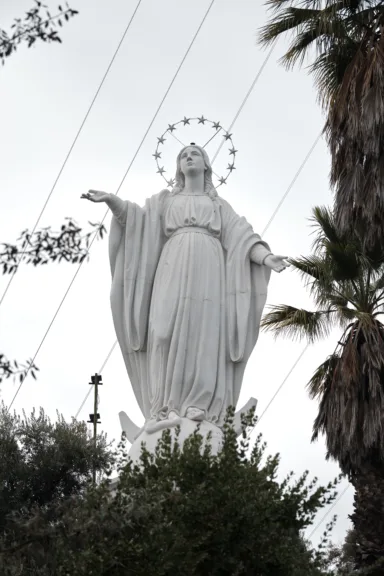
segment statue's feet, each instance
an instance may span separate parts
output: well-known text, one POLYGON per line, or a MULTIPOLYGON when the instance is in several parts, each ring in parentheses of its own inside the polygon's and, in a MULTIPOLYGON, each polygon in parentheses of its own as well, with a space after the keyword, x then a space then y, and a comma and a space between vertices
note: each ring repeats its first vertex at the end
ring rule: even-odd
POLYGON ((167 418, 162 419, 158 420, 155 417, 146 422, 144 428, 147 433, 153 433, 159 430, 168 428, 175 427, 179 424, 181 424, 181 417, 173 410, 169 412, 169 413, 167 418))
POLYGON ((186 412, 186 417, 192 420, 197 421, 203 421, 205 418, 205 411, 197 408, 195 407, 189 407, 186 412))

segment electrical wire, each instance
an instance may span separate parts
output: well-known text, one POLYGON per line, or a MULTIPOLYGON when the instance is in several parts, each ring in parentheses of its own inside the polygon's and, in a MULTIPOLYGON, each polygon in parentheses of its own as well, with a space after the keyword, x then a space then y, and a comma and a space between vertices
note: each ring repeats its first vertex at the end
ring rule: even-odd
POLYGON ((262 233, 262 237, 268 229, 276 215, 280 209, 285 200, 295 183, 307 162, 312 154, 322 135, 324 131, 321 131, 315 140, 299 168, 291 182, 286 191, 281 198, 273 213, 271 217, 267 223, 262 233))
MULTIPOLYGON (((87 120, 105 81, 109 73, 119 51, 132 23, 142 0, 139 0, 133 13, 126 27, 115 51, 110 61, 99 85, 84 117, 73 141, 70 147, 53 184, 46 200, 37 219, 32 231, 31 236, 35 233, 37 227, 47 206, 61 176, 74 148, 87 120)), ((26 244, 9 280, 0 300, 0 307, 3 302, 8 291, 12 283, 19 266, 27 250, 28 244, 26 244)))
MULTIPOLYGON (((130 163, 119 185, 115 194, 118 194, 130 170, 132 165, 140 150, 164 102, 176 79, 194 43, 212 7, 215 1, 216 0, 211 0, 211 1, 184 55, 157 109, 130 163)), ((24 378, 20 384, 8 408, 8 412, 10 410, 23 385, 38 354, 56 318, 84 262, 84 259, 79 265, 61 301, 50 323, 28 368, 24 378)), ((89 252, 96 238, 96 234, 90 243, 87 253, 89 252)), ((109 211, 107 210, 101 223, 103 223, 109 211)))
POLYGON ((324 515, 311 532, 308 537, 308 539, 311 539, 313 535, 328 516, 345 494, 350 487, 350 484, 348 484, 336 499, 324 515))
MULTIPOLYGON (((257 424, 258 424, 273 402, 285 384, 296 367, 305 353, 309 347, 309 344, 307 344, 298 357, 288 372, 280 385, 274 394, 264 410, 258 419, 256 423, 257 424)), ((254 430, 255 426, 250 430, 249 437, 253 430, 254 430)))
MULTIPOLYGON (((284 194, 282 196, 278 204, 267 223, 261 235, 263 237, 269 227, 272 223, 282 205, 309 159, 320 139, 322 135, 321 131, 312 145, 284 194)), ((308 343, 303 349, 286 375, 278 388, 262 413, 256 422, 254 426, 249 429, 247 436, 249 439, 256 426, 269 408, 277 396, 304 355, 309 347, 308 343)))
MULTIPOLYGON (((252 92, 261 75, 271 56, 276 44, 274 43, 268 53, 255 77, 238 110, 228 129, 229 134, 233 127, 242 111, 252 92)), ((223 139, 212 159, 212 164, 213 164, 222 148, 226 140, 223 139)))

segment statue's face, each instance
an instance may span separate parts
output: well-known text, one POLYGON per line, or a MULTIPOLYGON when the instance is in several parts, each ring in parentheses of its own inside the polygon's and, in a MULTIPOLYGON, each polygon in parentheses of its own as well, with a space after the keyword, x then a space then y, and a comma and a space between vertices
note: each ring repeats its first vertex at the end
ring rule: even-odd
POLYGON ((184 175, 196 175, 204 172, 205 168, 206 170, 204 159, 199 149, 192 146, 185 148, 180 158, 180 166, 181 170, 184 175))

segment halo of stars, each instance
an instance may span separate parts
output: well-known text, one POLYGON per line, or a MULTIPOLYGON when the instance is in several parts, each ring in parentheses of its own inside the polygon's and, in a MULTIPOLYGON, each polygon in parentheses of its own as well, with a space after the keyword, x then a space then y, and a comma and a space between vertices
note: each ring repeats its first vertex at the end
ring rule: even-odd
POLYGON ((157 137, 157 144, 155 152, 152 156, 155 158, 157 168, 157 172, 165 181, 168 187, 172 188, 175 184, 174 178, 167 179, 165 167, 161 166, 162 154, 161 148, 167 140, 166 135, 173 135, 173 132, 176 131, 178 126, 182 125, 184 126, 191 125, 191 122, 195 122, 199 125, 211 124, 213 129, 215 130, 215 133, 202 148, 203 148, 215 137, 217 133, 223 130, 222 138, 231 145, 229 149, 230 161, 226 169, 226 175, 218 177, 218 183, 215 188, 227 183, 226 182, 232 172, 236 169, 235 165, 236 153, 239 152, 235 148, 232 138, 233 134, 230 133, 223 128, 220 123, 207 119, 203 115, 200 117, 195 117, 189 118, 185 117, 181 120, 173 124, 168 124, 168 128, 163 133, 160 137, 157 137))

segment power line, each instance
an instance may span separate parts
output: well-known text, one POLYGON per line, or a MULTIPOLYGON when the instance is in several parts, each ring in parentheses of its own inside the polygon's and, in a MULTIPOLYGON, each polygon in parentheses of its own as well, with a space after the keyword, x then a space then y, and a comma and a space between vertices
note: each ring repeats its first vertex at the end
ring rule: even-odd
POLYGON ((336 499, 332 505, 324 515, 315 527, 311 532, 308 537, 309 540, 331 512, 342 498, 349 488, 351 484, 347 484, 347 485, 344 489, 336 499))
MULTIPOLYGON (((238 110, 233 120, 228 129, 228 134, 231 131, 245 105, 253 90, 263 71, 270 58, 275 47, 275 43, 274 43, 268 53, 262 64, 262 65, 257 73, 255 78, 252 83, 238 110)), ((213 164, 222 148, 226 140, 223 139, 212 159, 212 164, 213 164)))
POLYGON ((290 184, 280 200, 271 217, 264 229, 261 236, 263 236, 266 231, 269 227, 282 205, 289 193, 307 162, 319 141, 322 135, 323 131, 322 130, 316 138, 299 168, 290 184))
MULTIPOLYGON (((165 93, 142 139, 119 185, 115 194, 118 194, 132 165, 140 150, 157 116, 183 65, 212 7, 215 1, 216 0, 211 0, 210 4, 193 37, 165 93)), ((20 384, 8 408, 8 412, 10 410, 17 396, 29 373, 30 369, 33 364, 56 318, 84 262, 84 259, 79 265, 61 301, 48 327, 27 371, 23 380, 20 384)), ((95 241, 96 235, 95 235, 89 245, 87 253, 89 253, 94 241, 95 241)), ((101 223, 103 223, 109 211, 107 210, 101 223)))
MULTIPOLYGON (((52 195, 61 176, 86 122, 104 83, 108 75, 117 55, 126 36, 142 0, 139 0, 133 13, 126 27, 115 51, 104 74, 88 109, 72 143, 63 162, 56 178, 34 226, 31 235, 33 236, 52 195)), ((28 243, 24 248, 17 264, 10 278, 3 294, 0 300, 0 307, 7 293, 12 283, 17 270, 24 256, 28 246, 28 243)))
MULTIPOLYGON (((261 419, 269 408, 277 396, 280 391, 283 387, 298 364, 305 353, 309 347, 309 344, 307 344, 298 357, 288 372, 280 385, 269 402, 257 421, 256 424, 260 422, 261 419)), ((251 434, 255 427, 254 425, 249 435, 251 434)))
MULTIPOLYGON (((268 229, 288 195, 310 157, 322 135, 322 131, 316 138, 288 187, 282 196, 266 225, 261 235, 262 237, 268 229)), ((290 369, 271 399, 259 418, 257 420, 254 426, 249 431, 247 435, 249 439, 256 426, 269 408, 289 378, 289 377, 300 361, 309 347, 309 342, 300 353, 298 357, 290 369)))
MULTIPOLYGON (((299 167, 287 189, 282 196, 266 225, 263 230, 261 236, 264 236, 294 185, 313 152, 322 135, 322 131, 321 131, 310 148, 303 161, 299 167)), ((228 130, 230 132, 252 92, 274 49, 276 44, 274 43, 272 46, 245 97, 228 130)), ((259 422, 285 384, 291 374, 309 347, 308 343, 300 354, 275 393, 269 402, 267 406, 257 421, 257 424, 259 422)), ((217 150, 213 158, 212 163, 213 163, 220 151, 225 141, 223 140, 217 150)), ((255 425, 249 432, 248 438, 253 431, 255 427, 255 425)))

